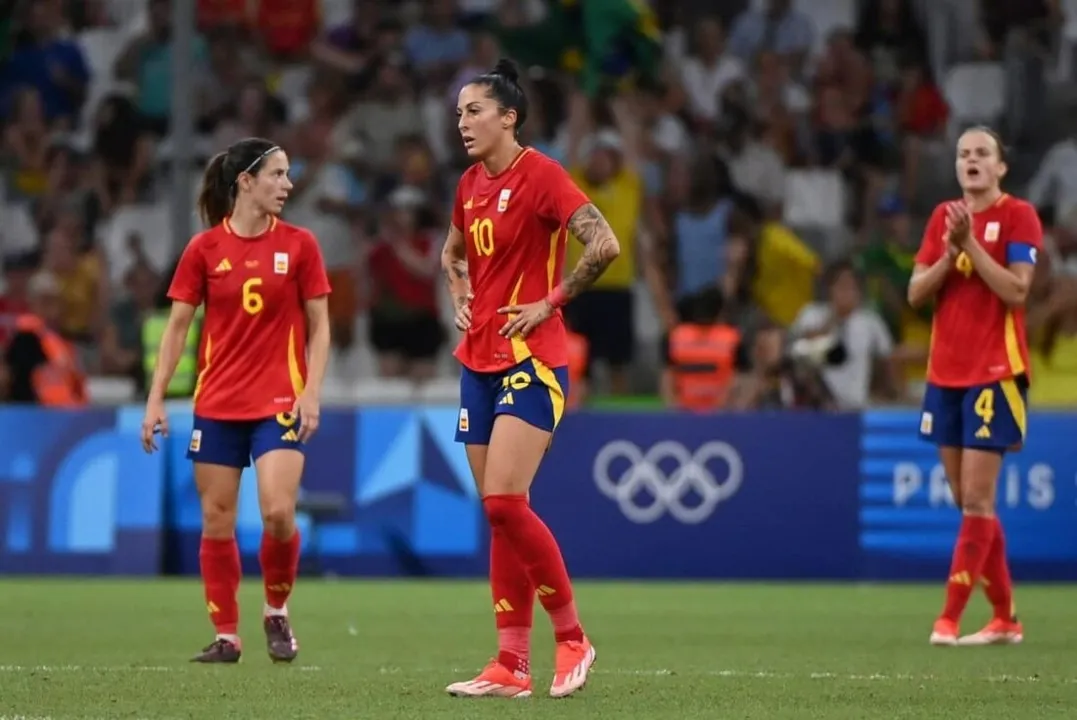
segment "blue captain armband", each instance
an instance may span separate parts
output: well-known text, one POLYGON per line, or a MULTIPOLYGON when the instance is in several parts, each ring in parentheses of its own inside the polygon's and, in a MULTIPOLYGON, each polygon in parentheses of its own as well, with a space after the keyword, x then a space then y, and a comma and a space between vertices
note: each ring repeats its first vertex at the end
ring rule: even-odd
POLYGON ((1007 246, 1007 263, 1028 263, 1034 265, 1036 264, 1038 249, 1029 243, 1017 242, 1010 242, 1007 246))

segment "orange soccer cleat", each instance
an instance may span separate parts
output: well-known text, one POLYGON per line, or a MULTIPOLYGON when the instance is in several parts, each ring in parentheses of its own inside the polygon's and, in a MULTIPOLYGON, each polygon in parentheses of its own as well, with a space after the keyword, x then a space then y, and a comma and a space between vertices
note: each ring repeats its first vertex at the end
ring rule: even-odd
POLYGON ((582 641, 570 641, 557 643, 555 662, 555 672, 550 691, 551 696, 557 698, 566 697, 584 687, 590 670, 596 659, 595 648, 585 636, 582 641))
POLYGON ((994 618, 981 630, 973 634, 959 638, 957 645, 965 646, 1008 645, 1020 644, 1023 640, 1023 627, 1016 619, 1010 620, 999 618, 994 618))
POLYGON ((944 618, 940 618, 935 623, 929 641, 931 645, 940 646, 956 646, 958 642, 959 631, 957 622, 944 618))
POLYGON ((472 680, 454 683, 446 687, 446 692, 456 697, 481 697, 526 698, 532 695, 532 684, 530 676, 524 673, 511 671, 503 665, 494 660, 485 667, 481 673, 472 680))

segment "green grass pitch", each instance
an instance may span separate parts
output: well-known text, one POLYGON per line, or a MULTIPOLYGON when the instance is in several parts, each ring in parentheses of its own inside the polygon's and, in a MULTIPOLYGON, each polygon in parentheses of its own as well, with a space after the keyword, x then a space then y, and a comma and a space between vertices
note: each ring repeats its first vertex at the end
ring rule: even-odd
MULTIPOLYGON (((533 658, 536 696, 528 700, 454 699, 443 694, 445 684, 476 672, 495 651, 491 601, 483 583, 308 581, 301 583, 290 605, 302 652, 293 666, 273 666, 266 656, 260 625, 261 587, 250 581, 242 590, 244 657, 239 666, 197 666, 186 660, 212 638, 197 583, 190 580, 0 580, 0 719, 167 718, 453 719, 532 718, 806 720, 923 720, 1077 718, 1077 596, 1072 587, 1018 587, 1018 599, 1028 638, 1022 647, 930 648, 926 641, 942 595, 942 586, 580 583, 576 595, 599 655, 590 683, 579 695, 561 701, 547 698, 552 658, 549 624, 538 607, 533 658)), ((964 630, 976 630, 988 614, 985 601, 975 597, 964 630)))

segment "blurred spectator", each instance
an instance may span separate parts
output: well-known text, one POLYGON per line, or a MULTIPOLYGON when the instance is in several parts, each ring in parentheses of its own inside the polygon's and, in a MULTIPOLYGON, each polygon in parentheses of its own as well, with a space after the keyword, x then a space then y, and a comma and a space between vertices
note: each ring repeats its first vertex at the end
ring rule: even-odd
POLYGON ((143 362, 144 349, 142 339, 143 322, 154 312, 160 280, 152 268, 143 261, 132 266, 125 276, 124 287, 125 295, 112 305, 102 330, 100 350, 100 369, 105 374, 129 377, 134 381, 140 393, 145 390, 146 374, 143 362))
MULTIPOLYGON (((599 360, 609 365, 612 394, 623 395, 629 392, 629 366, 633 359, 635 342, 633 285, 636 279, 636 231, 642 216, 643 192, 641 175, 641 133, 631 105, 623 98, 616 99, 611 110, 617 129, 599 128, 592 117, 589 98, 578 92, 571 100, 567 130, 568 164, 571 174, 580 188, 603 214, 620 242, 621 253, 591 288, 580 295, 566 309, 573 327, 588 340, 591 361, 599 360)), ((582 256, 583 246, 574 239, 570 239, 566 257, 567 268, 573 268, 582 256)))
POLYGON ((713 412, 726 406, 734 375, 741 334, 737 328, 723 321, 722 292, 715 286, 702 288, 684 301, 684 320, 675 326, 664 342, 664 367, 661 380, 661 394, 667 406, 698 412, 713 412))
POLYGON ((695 50, 683 63, 682 78, 691 114, 698 129, 712 124, 719 118, 720 98, 727 84, 744 78, 746 70, 742 59, 726 52, 724 30, 718 18, 705 18, 695 26, 695 50))
POLYGON ((142 131, 142 125, 136 109, 128 98, 116 95, 105 98, 98 109, 95 121, 91 175, 95 193, 104 212, 108 214, 119 207, 132 204, 145 198, 151 187, 154 144, 152 136, 142 131))
POLYGON ((71 345, 56 332, 65 312, 59 280, 50 273, 43 271, 34 275, 29 284, 30 311, 20 316, 16 324, 16 332, 7 346, 4 356, 4 374, 7 402, 36 404, 55 407, 74 407, 86 404, 85 376, 78 363, 77 356, 71 345))
POLYGON ((470 54, 462 64, 449 85, 447 98, 449 107, 455 109, 458 96, 461 89, 477 76, 487 72, 494 67, 501 53, 500 47, 496 36, 488 32, 478 32, 471 37, 470 54))
POLYGON ((832 396, 814 366, 795 362, 785 354, 785 334, 778 326, 763 324, 744 344, 738 359, 738 370, 730 392, 728 406, 732 410, 776 410, 799 409, 821 410, 834 408, 832 396))
POLYGON ((898 80, 901 63, 910 58, 916 66, 927 65, 927 44, 926 37, 918 21, 913 0, 877 0, 872 2, 862 2, 857 20, 855 38, 857 46, 868 56, 879 80, 886 83, 894 83, 898 80))
MULTIPOLYGON (((198 115, 199 129, 204 132, 212 132, 220 121, 236 114, 237 100, 248 85, 256 85, 264 89, 265 83, 252 81, 258 76, 259 64, 256 53, 242 42, 241 32, 233 28, 215 28, 208 37, 208 72, 197 79, 199 90, 199 111, 198 115)), ((237 104, 244 105, 241 98, 237 104)))
MULTIPOLYGON (((868 405, 873 378, 878 366, 888 375, 893 371, 889 364, 894 342, 882 319, 873 311, 863 305, 861 282, 851 262, 841 261, 829 267, 825 279, 828 300, 811 304, 803 309, 790 329, 791 335, 796 339, 816 342, 804 346, 803 355, 825 365, 822 370, 823 377, 839 408, 847 410, 861 409, 868 405)), ((891 377, 887 377, 890 387, 894 386, 891 377)))
POLYGON ((361 141, 366 149, 365 160, 371 168, 380 172, 391 169, 394 151, 400 138, 407 135, 422 135, 424 131, 420 109, 416 102, 401 58, 389 58, 378 67, 374 83, 365 99, 357 102, 344 119, 349 139, 361 141))
POLYGON ((12 114, 4 129, 2 162, 5 170, 7 188, 13 199, 28 199, 38 197, 46 191, 48 182, 48 153, 50 133, 38 91, 31 87, 23 87, 16 91, 12 104, 12 114))
POLYGON ((255 28, 262 43, 268 54, 279 60, 286 61, 304 59, 306 52, 318 33, 320 20, 320 0, 255 0, 255 28))
POLYGON ((783 56, 790 68, 801 68, 813 44, 814 30, 810 17, 792 7, 792 0, 764 0, 741 13, 733 23, 729 39, 729 50, 746 62, 753 63, 760 52, 770 51, 783 56))
POLYGON ((34 0, 21 6, 25 9, 25 24, 18 36, 13 49, 0 76, 0 107, 12 108, 13 95, 21 88, 28 86, 36 89, 40 96, 46 118, 50 126, 60 125, 70 128, 74 126, 86 95, 90 74, 84 55, 78 44, 65 35, 65 22, 61 0, 34 0))
POLYGON ((382 5, 375 0, 353 0, 350 22, 332 28, 312 44, 311 57, 322 66, 345 76, 352 91, 362 91, 372 79, 377 66, 380 52, 384 51, 381 37, 382 5))
POLYGON ((815 285, 822 266, 820 255, 780 221, 767 219, 760 225, 754 255, 754 275, 751 286, 752 298, 766 318, 782 327, 788 327, 794 322, 801 309, 810 303, 815 294, 815 285))
POLYGON ((1077 211, 1077 131, 1073 134, 1055 143, 1046 154, 1029 185, 1027 197, 1029 201, 1038 207, 1052 207, 1059 216, 1067 216, 1077 211))
POLYGON ((356 287, 357 282, 358 242, 355 227, 360 215, 358 199, 353 192, 354 181, 349 170, 332 156, 330 135, 339 111, 334 89, 323 84, 314 84, 311 89, 311 115, 294 129, 289 147, 293 186, 284 215, 289 221, 311 230, 319 240, 333 290, 329 298, 333 340, 337 347, 346 350, 352 347, 354 322, 358 307, 356 287))
POLYGON ((225 148, 241 139, 251 137, 273 138, 277 137, 284 121, 285 112, 282 104, 266 90, 264 83, 252 79, 244 84, 231 107, 226 107, 222 121, 217 127, 213 137, 213 146, 225 148))
POLYGON ((390 195, 378 238, 368 257, 369 278, 373 286, 373 301, 370 313, 370 342, 378 356, 379 374, 385 377, 400 377, 421 381, 434 377, 437 354, 446 337, 439 318, 438 303, 440 268, 440 245, 430 229, 420 224, 420 212, 427 199, 419 189, 401 186, 390 195))
POLYGON ((720 148, 720 155, 728 167, 732 184, 737 190, 754 198, 760 203, 764 216, 768 218, 781 218, 784 197, 787 168, 782 152, 782 139, 778 135, 780 126, 760 121, 754 122, 743 120, 728 127, 724 135, 724 141, 720 148))
POLYGON ((196 0, 196 24, 198 28, 204 31, 225 27, 242 27, 247 25, 250 17, 248 0, 196 0))
POLYGON ((949 110, 939 90, 930 79, 927 66, 918 61, 909 61, 902 67, 900 87, 897 103, 900 131, 904 134, 903 159, 903 193, 905 198, 911 200, 914 196, 919 183, 920 160, 924 151, 924 143, 943 139, 949 115, 949 110))
MULTIPOLYGON (((117 78, 134 83, 137 89, 136 105, 145 129, 159 136, 168 134, 172 104, 172 57, 173 45, 170 0, 149 0, 149 27, 146 33, 133 39, 117 60, 115 71, 117 78)), ((201 36, 193 38, 190 71, 197 77, 203 70, 209 58, 208 47, 201 36)))
POLYGON ((1027 320, 1030 341, 1031 361, 1035 382, 1030 390, 1030 400, 1036 407, 1069 406, 1077 405, 1077 277, 1058 270, 1054 258, 1049 255, 1037 265, 1032 289, 1030 293, 1027 320))
POLYGON ((568 359, 569 393, 566 405, 568 409, 578 409, 586 403, 589 395, 589 383, 587 377, 587 371, 589 364, 589 346, 585 337, 572 330, 571 326, 566 323, 566 332, 568 343, 568 359))
POLYGON ((93 343, 94 332, 99 326, 102 304, 107 299, 102 288, 107 276, 102 270, 98 256, 95 252, 80 253, 80 239, 71 228, 58 225, 45 237, 41 267, 48 272, 48 278, 57 285, 59 297, 59 315, 49 322, 68 340, 79 343, 93 343))
POLYGON ((470 45, 467 33, 455 25, 456 15, 456 4, 454 0, 428 0, 425 5, 423 22, 410 28, 406 33, 404 39, 404 49, 408 60, 411 65, 431 79, 445 81, 451 77, 452 68, 467 59, 470 45))
POLYGON ((35 253, 22 253, 5 257, 3 264, 3 293, 0 297, 0 315, 15 316, 29 312, 29 283, 37 269, 38 259, 35 253))
POLYGON ((52 227, 60 221, 61 216, 73 217, 77 220, 83 238, 91 238, 100 214, 100 203, 90 182, 86 159, 72 147, 54 143, 47 153, 47 178, 45 191, 32 204, 35 223, 40 228, 52 227))

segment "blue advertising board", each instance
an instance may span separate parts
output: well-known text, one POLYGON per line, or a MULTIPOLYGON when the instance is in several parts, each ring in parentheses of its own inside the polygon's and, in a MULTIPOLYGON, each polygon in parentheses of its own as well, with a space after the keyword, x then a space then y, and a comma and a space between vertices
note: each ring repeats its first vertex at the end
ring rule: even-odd
MULTIPOLYGON (((557 536, 572 573, 580 578, 937 579, 945 575, 959 520, 934 448, 917 439, 918 414, 907 410, 854 415, 786 414, 689 415, 673 413, 580 413, 567 416, 542 464, 531 502, 557 536)), ((138 440, 142 408, 66 412, 8 408, 0 409, 0 430, 13 440, 0 450, 0 572, 116 574, 197 573, 201 509, 186 451, 192 425, 189 405, 170 409, 171 434, 159 454, 145 455, 138 440)), ((340 574, 485 576, 488 568, 488 532, 463 448, 452 440, 458 416, 454 408, 328 409, 309 448, 303 491, 340 497, 340 509, 315 524, 301 517, 305 556, 340 574)), ((1030 437, 1024 452, 1007 456, 999 486, 999 506, 1017 579, 1077 580, 1077 456, 1069 439, 1077 436, 1077 414, 1036 414, 1030 416, 1030 437)), ((247 571, 255 571, 262 528, 254 470, 247 469, 241 483, 237 534, 247 571)))
MULTIPOLYGON (((866 579, 895 579, 945 576, 960 521, 935 447, 918 439, 919 414, 912 411, 865 412, 862 420, 860 473, 862 574, 866 579)), ((1006 455, 998 487, 998 513, 1006 532, 1007 550, 1017 579, 1077 579, 1077 450, 1073 444, 1077 434, 1077 415, 1037 412, 1030 416, 1028 439, 1022 452, 1006 455)))
POLYGON ((0 448, 0 573, 158 574, 163 545, 164 464, 160 457, 144 454, 139 443, 142 409, 100 409, 67 412, 38 409, 5 408, 0 414, 0 435, 7 440, 0 448))

